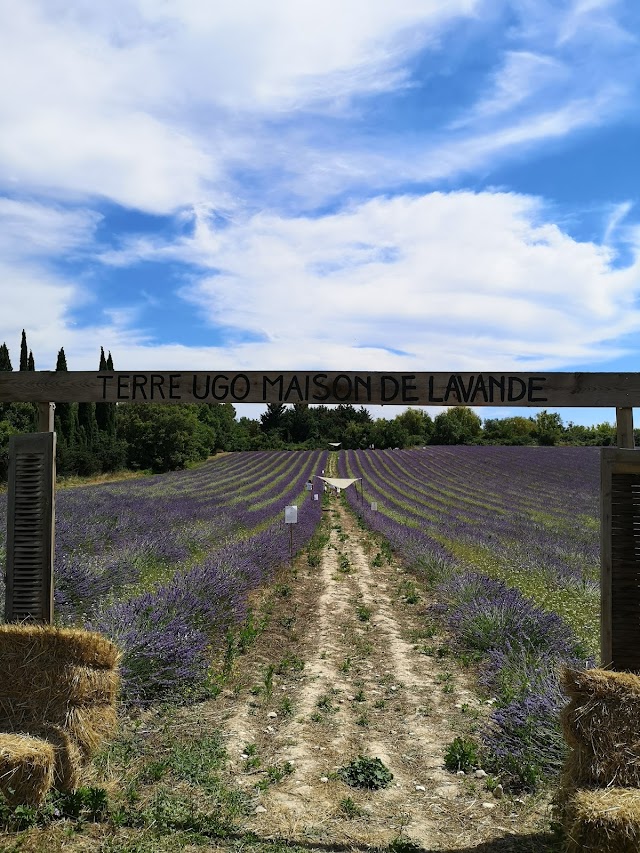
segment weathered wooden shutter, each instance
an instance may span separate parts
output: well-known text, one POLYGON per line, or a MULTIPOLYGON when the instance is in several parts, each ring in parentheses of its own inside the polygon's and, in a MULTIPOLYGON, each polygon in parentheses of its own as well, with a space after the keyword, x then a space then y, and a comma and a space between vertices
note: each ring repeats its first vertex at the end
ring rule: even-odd
POLYGON ((601 587, 601 664, 619 670, 640 671, 640 450, 606 448, 601 451, 601 556, 602 560, 601 587))
POLYGON ((7 562, 5 616, 7 623, 27 620, 48 623, 53 621, 53 568, 54 546, 55 433, 44 432, 10 437, 9 448, 8 510, 7 519, 7 562))

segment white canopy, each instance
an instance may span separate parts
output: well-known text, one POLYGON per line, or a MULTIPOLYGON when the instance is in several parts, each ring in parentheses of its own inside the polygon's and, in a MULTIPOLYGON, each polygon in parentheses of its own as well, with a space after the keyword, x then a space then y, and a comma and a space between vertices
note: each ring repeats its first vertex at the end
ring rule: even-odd
POLYGON ((343 489, 363 478, 355 478, 351 479, 343 478, 333 478, 316 475, 320 479, 324 481, 333 487, 343 489))
POLYGON ((341 442, 328 442, 329 446, 335 447, 339 447, 341 446, 341 442))

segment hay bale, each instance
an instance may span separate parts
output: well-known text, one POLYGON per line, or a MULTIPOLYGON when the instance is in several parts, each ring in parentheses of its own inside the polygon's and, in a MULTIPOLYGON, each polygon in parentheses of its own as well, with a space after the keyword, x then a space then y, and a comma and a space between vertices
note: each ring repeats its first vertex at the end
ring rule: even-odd
POLYGON ((91 757, 100 746, 114 734, 117 728, 117 713, 115 707, 111 704, 103 704, 84 708, 74 707, 69 711, 63 727, 74 740, 86 758, 91 757))
POLYGON ((76 790, 80 783, 85 760, 82 751, 70 735, 61 726, 46 726, 41 733, 42 737, 53 746, 54 752, 53 786, 57 790, 65 792, 76 790))
POLYGON ((54 768, 54 747, 43 739, 16 735, 0 734, 0 791, 11 806, 23 804, 36 806, 42 803, 52 785, 54 768))
POLYGON ((10 676, 11 671, 32 668, 40 671, 65 664, 102 669, 114 669, 120 658, 120 653, 116 646, 103 635, 78 629, 62 628, 50 625, 6 624, 0 626, 0 656, 6 676, 10 676))
MULTIPOLYGON (((4 730, 14 751, 7 751, 7 778, 12 785, 1 788, 10 792, 30 764, 29 743, 43 744, 51 758, 46 792, 53 781, 60 790, 73 790, 78 784, 84 763, 106 739, 112 735, 117 725, 116 701, 119 684, 117 665, 120 655, 115 645, 101 635, 78 630, 36 625, 12 625, 0 625, 0 731, 4 730), (20 749, 29 753, 20 764, 20 749)), ((19 799, 18 802, 36 802, 30 794, 31 799, 19 799)), ((20 789, 19 797, 28 796, 20 789)))
POLYGON ((564 771, 578 787, 607 787, 612 785, 622 787, 636 788, 640 787, 640 759, 638 755, 638 748, 630 750, 620 746, 609 754, 602 747, 606 738, 600 738, 594 749, 589 747, 573 748, 568 754, 565 760, 564 771))
POLYGON ((66 713, 67 705, 81 705, 109 703, 115 702, 118 694, 120 681, 118 671, 114 669, 100 669, 40 659, 35 663, 21 667, 19 679, 15 678, 15 668, 8 669, 0 648, 0 715, 2 711, 2 706, 11 703, 29 705, 36 707, 45 704, 64 707, 66 713))
POLYGON ((563 822, 566 837, 565 846, 566 853, 630 853, 637 853, 640 848, 640 791, 623 788, 609 788, 598 790, 577 790, 568 799, 564 809, 563 822))
POLYGON ((640 786, 640 678, 631 674, 594 669, 590 670, 565 670, 562 676, 564 688, 572 698, 560 715, 564 736, 570 748, 565 764, 565 772, 578 787, 606 786, 640 786))
POLYGON ((628 698, 635 697, 635 700, 640 700, 640 677, 634 674, 626 672, 619 672, 597 668, 580 670, 565 668, 561 675, 561 682, 565 690, 571 699, 579 699, 589 697, 601 699, 610 698, 628 698))

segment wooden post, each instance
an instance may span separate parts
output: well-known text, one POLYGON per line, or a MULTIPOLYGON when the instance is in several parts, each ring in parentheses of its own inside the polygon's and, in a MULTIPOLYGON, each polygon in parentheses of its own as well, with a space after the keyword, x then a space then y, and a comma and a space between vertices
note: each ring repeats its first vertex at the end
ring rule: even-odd
POLYGON ((55 403, 47 402, 38 403, 38 432, 54 432, 54 421, 55 403))
POLYGON ((617 447, 622 448, 634 449, 633 419, 633 409, 628 407, 618 407, 616 410, 617 436, 617 447))

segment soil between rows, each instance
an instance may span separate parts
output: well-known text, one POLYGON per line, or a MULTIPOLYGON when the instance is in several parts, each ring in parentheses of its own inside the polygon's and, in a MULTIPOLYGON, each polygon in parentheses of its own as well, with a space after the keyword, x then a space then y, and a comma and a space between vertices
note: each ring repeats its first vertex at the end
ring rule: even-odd
POLYGON ((248 792, 253 807, 242 828, 254 837, 315 848, 354 849, 392 845, 410 850, 412 844, 429 851, 475 850, 490 853, 551 850, 547 801, 494 796, 484 779, 453 774, 444 768, 445 747, 490 710, 472 691, 472 675, 436 651, 447 642, 429 631, 429 597, 401 567, 382 557, 372 536, 360 528, 350 510, 333 494, 326 512, 331 530, 319 566, 310 566, 302 558, 276 585, 275 606, 265 629, 248 653, 239 658, 222 696, 185 714, 183 724, 214 724, 226 734, 229 782, 248 792), (388 788, 369 791, 347 785, 335 772, 360 755, 381 760, 394 776, 388 788))

